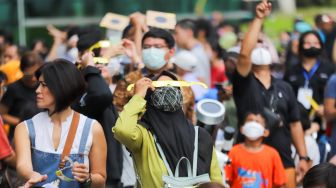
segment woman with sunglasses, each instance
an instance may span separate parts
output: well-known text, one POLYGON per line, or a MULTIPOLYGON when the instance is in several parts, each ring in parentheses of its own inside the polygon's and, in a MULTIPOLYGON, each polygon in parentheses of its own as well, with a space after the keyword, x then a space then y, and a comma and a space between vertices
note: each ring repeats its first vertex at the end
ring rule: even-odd
POLYGON ((83 95, 85 88, 85 82, 79 71, 72 62, 62 59, 57 59, 52 62, 46 64, 39 69, 36 74, 39 84, 36 90, 37 98, 37 106, 45 111, 36 115, 32 118, 21 123, 16 127, 15 136, 15 146, 17 154, 17 171, 27 182, 24 187, 39 186, 51 184, 61 188, 92 187, 104 187, 106 178, 106 144, 104 134, 100 124, 96 121, 76 112, 70 108, 71 104, 83 95), (69 141, 72 137, 73 141, 69 141), (66 149, 69 151, 67 155, 66 149))

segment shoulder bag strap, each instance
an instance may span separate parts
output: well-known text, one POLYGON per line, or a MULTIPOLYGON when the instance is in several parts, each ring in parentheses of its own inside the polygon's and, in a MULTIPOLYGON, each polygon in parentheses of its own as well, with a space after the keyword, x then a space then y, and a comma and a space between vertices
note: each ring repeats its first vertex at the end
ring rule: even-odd
POLYGON ((61 168, 63 168, 65 165, 65 157, 69 155, 71 150, 72 146, 76 133, 79 121, 80 114, 79 113, 74 111, 74 113, 70 127, 66 140, 65 145, 63 151, 61 155, 61 160, 59 166, 61 168))

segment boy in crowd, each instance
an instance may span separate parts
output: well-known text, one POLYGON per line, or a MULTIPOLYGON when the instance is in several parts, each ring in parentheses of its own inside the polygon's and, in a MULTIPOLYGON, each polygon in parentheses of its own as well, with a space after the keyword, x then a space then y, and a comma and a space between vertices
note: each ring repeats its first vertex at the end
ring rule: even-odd
POLYGON ((235 145, 228 154, 231 161, 231 163, 225 167, 226 179, 232 188, 243 188, 247 187, 252 188, 263 188, 284 187, 286 180, 285 171, 278 152, 273 148, 264 144, 263 143, 263 139, 269 135, 269 130, 264 116, 259 113, 248 113, 245 119, 245 122, 240 131, 246 137, 243 143, 235 145))

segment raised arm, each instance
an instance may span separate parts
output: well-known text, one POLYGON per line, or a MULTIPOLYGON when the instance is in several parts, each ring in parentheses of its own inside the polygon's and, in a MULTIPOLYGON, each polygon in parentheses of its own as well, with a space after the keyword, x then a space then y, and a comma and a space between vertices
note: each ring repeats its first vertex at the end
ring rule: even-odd
POLYGON ((119 115, 116 125, 112 129, 113 132, 116 139, 127 147, 131 152, 135 152, 137 150, 141 148, 142 142, 142 133, 138 124, 139 115, 145 111, 146 100, 144 100, 148 88, 153 89, 152 82, 149 78, 141 78, 135 85, 135 94, 132 98, 124 107, 123 111, 119 115))
POLYGON ((242 76, 247 76, 251 70, 252 64, 250 58, 252 51, 255 47, 257 43, 258 38, 264 19, 268 16, 270 12, 272 7, 270 3, 266 0, 263 0, 256 8, 256 15, 249 27, 248 31, 247 32, 244 37, 241 47, 240 55, 238 61, 237 65, 237 69, 238 73, 242 76))
POLYGON ((83 68, 82 72, 86 82, 87 86, 86 93, 82 97, 79 103, 76 103, 73 107, 74 109, 79 111, 88 116, 96 118, 100 116, 105 109, 112 104, 112 94, 107 84, 103 78, 99 69, 94 66, 93 59, 93 55, 89 52, 85 52, 81 59, 80 63, 83 68))
POLYGON ((47 29, 49 33, 53 38, 53 43, 51 48, 46 58, 46 61, 52 61, 57 58, 58 58, 57 53, 58 48, 62 45, 66 37, 66 33, 59 30, 55 27, 53 25, 49 25, 48 24, 47 29))

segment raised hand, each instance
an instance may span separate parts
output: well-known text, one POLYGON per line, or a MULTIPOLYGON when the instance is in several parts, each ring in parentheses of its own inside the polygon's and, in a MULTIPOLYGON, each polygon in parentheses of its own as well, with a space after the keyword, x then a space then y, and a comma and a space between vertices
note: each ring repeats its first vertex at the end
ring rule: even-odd
POLYGON ((79 63, 82 67, 86 67, 90 65, 90 66, 94 66, 94 62, 93 59, 94 55, 93 52, 87 51, 80 57, 80 60, 78 61, 79 63))
POLYGON ((124 48, 124 52, 126 56, 127 55, 130 59, 132 59, 133 62, 138 62, 139 60, 139 55, 137 53, 136 47, 134 42, 130 40, 126 39, 123 39, 122 44, 124 48))
POLYGON ((145 78, 142 78, 135 83, 135 94, 137 94, 144 98, 145 98, 148 88, 151 88, 149 89, 154 90, 154 86, 152 84, 152 80, 148 78, 144 77, 145 78))
POLYGON ((270 14, 272 8, 272 4, 266 0, 262 0, 262 2, 257 5, 256 10, 256 17, 260 19, 264 19, 266 17, 270 14))
POLYGON ((134 12, 136 13, 132 13, 129 17, 130 17, 130 21, 132 24, 133 25, 136 27, 143 27, 141 26, 145 25, 146 19, 145 15, 139 12, 134 12))
POLYGON ((48 24, 47 29, 49 33, 54 39, 55 40, 61 42, 65 40, 66 38, 66 32, 64 32, 58 29, 54 26, 53 25, 49 25, 48 24))

